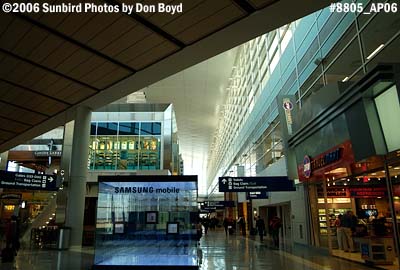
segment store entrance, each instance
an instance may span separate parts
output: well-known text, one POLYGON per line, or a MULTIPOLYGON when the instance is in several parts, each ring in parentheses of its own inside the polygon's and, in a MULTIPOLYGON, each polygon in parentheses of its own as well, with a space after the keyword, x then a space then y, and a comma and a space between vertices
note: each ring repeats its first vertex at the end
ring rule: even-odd
POLYGON ((316 246, 328 248, 332 254, 342 257, 355 257, 376 264, 397 264, 396 251, 397 247, 396 232, 398 235, 400 218, 400 162, 398 158, 389 160, 385 158, 380 159, 381 163, 376 162, 373 167, 368 162, 354 164, 353 175, 342 176, 334 175, 330 172, 325 172, 326 178, 320 182, 311 184, 309 190, 310 207, 314 226, 315 242, 316 246), (344 234, 345 229, 349 232, 344 234))

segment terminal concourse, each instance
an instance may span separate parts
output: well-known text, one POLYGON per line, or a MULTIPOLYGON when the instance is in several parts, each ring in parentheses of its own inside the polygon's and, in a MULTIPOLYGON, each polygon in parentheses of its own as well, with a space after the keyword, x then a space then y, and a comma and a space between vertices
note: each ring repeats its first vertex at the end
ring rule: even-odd
POLYGON ((399 1, 369 0, 340 1, 316 0, 161 0, 157 1, 119 0, 73 1, 50 0, 46 1, 1 1, 0 19, 0 269, 36 270, 53 269, 79 270, 136 269, 178 270, 219 269, 328 269, 337 270, 378 269, 400 269, 400 7, 399 1))

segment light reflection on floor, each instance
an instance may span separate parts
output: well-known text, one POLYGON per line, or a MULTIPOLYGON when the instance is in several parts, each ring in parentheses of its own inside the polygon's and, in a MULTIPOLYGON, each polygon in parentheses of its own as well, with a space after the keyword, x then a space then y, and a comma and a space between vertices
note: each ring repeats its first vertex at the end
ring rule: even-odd
MULTIPOLYGON (((224 231, 210 231, 207 235, 202 237, 200 246, 201 250, 199 253, 200 270, 277 270, 350 270, 360 270, 371 269, 370 267, 316 252, 315 249, 297 246, 292 250, 287 251, 271 249, 268 245, 268 240, 261 244, 259 240, 236 235, 226 237, 224 231)), ((94 256, 94 250, 91 248, 84 248, 81 250, 57 251, 53 250, 35 250, 25 249, 20 251, 14 263, 0 263, 0 270, 6 270, 16 269, 19 270, 76 270, 80 269, 89 270, 93 264, 94 256)))

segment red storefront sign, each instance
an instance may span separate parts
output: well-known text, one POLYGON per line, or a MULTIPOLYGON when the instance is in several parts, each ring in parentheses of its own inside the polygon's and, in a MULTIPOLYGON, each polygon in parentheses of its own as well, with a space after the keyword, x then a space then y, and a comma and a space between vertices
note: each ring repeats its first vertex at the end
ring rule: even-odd
POLYGON ((351 142, 347 141, 330 149, 315 157, 305 156, 302 164, 298 165, 298 175, 300 181, 312 181, 321 180, 325 172, 331 171, 337 168, 346 168, 350 172, 350 166, 355 162, 351 142))
POLYGON ((387 189, 384 185, 383 187, 359 187, 349 188, 350 194, 351 197, 356 198, 372 198, 383 197, 387 196, 387 189))

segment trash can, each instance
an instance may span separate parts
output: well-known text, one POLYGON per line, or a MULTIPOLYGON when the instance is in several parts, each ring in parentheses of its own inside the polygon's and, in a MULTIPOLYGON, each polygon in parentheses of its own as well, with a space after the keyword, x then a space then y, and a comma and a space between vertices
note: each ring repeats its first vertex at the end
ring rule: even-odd
POLYGON ((71 228, 69 227, 60 227, 59 229, 59 233, 57 245, 57 249, 60 250, 64 250, 69 249, 70 237, 71 228))

